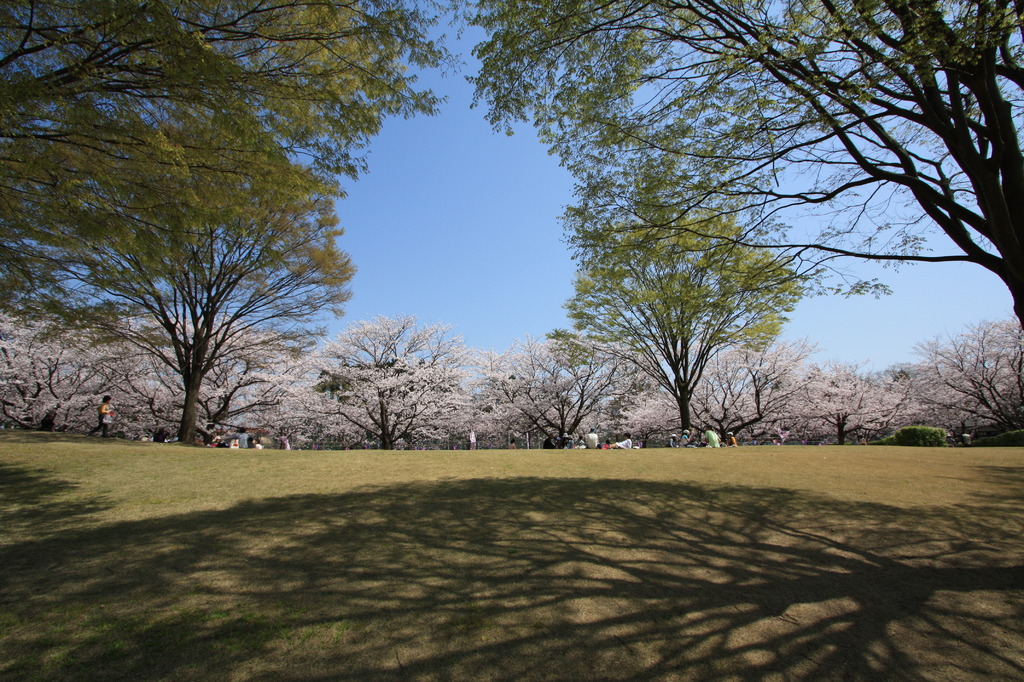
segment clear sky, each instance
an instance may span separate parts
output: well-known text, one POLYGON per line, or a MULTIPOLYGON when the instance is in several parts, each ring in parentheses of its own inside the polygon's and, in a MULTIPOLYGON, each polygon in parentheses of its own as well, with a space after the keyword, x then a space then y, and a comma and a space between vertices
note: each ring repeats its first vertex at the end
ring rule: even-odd
MULTIPOLYGON (((370 147, 369 172, 355 182, 345 182, 348 197, 338 203, 337 213, 346 232, 338 244, 350 254, 358 269, 352 285, 353 295, 345 316, 327 325, 332 335, 351 322, 383 315, 414 315, 422 322, 446 322, 473 348, 502 350, 526 335, 539 337, 556 328, 569 326, 562 306, 572 292, 574 265, 565 243, 559 216, 573 201, 573 180, 525 125, 512 137, 490 130, 483 108, 471 109, 472 88, 463 77, 473 66, 460 75, 427 75, 422 83, 448 99, 438 116, 389 120, 370 147)), ((961 330, 966 324, 1011 317, 1012 303, 1008 292, 995 276, 976 266, 953 264, 923 264, 903 267, 898 271, 857 263, 856 272, 881 278, 895 292, 885 298, 828 296, 805 299, 791 315, 784 337, 809 339, 822 347, 817 359, 857 362, 879 370, 897 362, 914 361, 913 347, 918 342, 961 330)))

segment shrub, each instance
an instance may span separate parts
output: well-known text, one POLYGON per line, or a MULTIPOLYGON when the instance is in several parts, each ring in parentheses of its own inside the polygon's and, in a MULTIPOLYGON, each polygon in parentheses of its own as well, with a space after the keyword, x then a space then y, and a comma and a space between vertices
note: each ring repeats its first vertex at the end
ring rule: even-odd
POLYGON ((974 446, 985 447, 1011 447, 1024 446, 1024 430, 1017 430, 990 437, 980 438, 973 442, 974 446))
POLYGON ((896 445, 895 437, 891 435, 884 438, 878 440, 870 441, 867 445, 880 445, 889 446, 896 445))
POLYGON ((924 426, 909 426, 901 429, 892 436, 895 445, 902 446, 933 447, 945 447, 947 443, 945 430, 939 428, 924 426))

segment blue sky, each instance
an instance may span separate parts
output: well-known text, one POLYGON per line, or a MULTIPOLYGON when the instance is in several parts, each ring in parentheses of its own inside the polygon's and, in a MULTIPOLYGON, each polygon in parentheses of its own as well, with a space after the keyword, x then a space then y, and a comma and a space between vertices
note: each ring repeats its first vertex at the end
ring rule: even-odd
MULTIPOLYGON (((562 305, 571 294, 574 265, 563 238, 560 214, 573 200, 573 180, 538 141, 531 127, 522 125, 512 137, 491 131, 482 108, 471 109, 472 88, 463 78, 468 71, 446 77, 428 74, 422 82, 449 99, 438 116, 389 120, 370 147, 368 174, 344 184, 349 196, 336 205, 345 233, 338 244, 351 255, 358 269, 352 285, 353 297, 343 318, 329 322, 331 336, 351 322, 379 316, 414 315, 422 322, 447 322, 473 348, 504 350, 515 338, 544 335, 552 329, 569 326, 562 305)), ((831 296, 805 299, 791 315, 784 337, 809 339, 822 347, 817 359, 862 362, 879 370, 897 362, 914 361, 914 344, 960 330, 967 324, 1011 317, 1012 303, 1008 292, 995 276, 976 266, 956 264, 924 264, 892 270, 861 262, 852 266, 861 276, 881 278, 894 292, 884 298, 831 296)))

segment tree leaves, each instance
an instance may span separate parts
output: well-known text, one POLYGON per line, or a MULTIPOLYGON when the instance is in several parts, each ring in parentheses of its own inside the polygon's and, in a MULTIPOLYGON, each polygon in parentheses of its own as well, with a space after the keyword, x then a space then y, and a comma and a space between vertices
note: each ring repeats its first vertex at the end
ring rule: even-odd
POLYGON ((481 4, 472 21, 488 30, 491 38, 476 51, 483 61, 476 95, 489 103, 495 123, 530 117, 579 181, 579 210, 606 224, 655 223, 703 232, 694 216, 744 215, 740 243, 784 250, 811 272, 843 255, 887 261, 970 261, 990 270, 1003 279, 1016 300, 1018 317, 1024 320, 1024 217, 1013 197, 1024 196, 1024 156, 1019 135, 1024 78, 1020 65, 1022 20, 1016 7, 1005 1, 818 0, 811 2, 693 0, 637 4, 624 0, 593 7, 567 2, 533 4, 512 0, 490 0, 481 4), (929 254, 925 238, 941 231, 949 238, 949 253, 929 254), (520 26, 549 28, 515 35, 520 26))

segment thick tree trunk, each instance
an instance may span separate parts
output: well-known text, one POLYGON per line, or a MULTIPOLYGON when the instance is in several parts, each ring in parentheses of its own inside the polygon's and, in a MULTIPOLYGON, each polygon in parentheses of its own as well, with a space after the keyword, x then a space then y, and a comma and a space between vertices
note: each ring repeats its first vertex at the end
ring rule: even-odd
POLYGON ((844 445, 846 441, 846 437, 847 433, 846 428, 846 419, 840 417, 837 421, 837 445, 844 445))
POLYGON ((680 424, 680 429, 685 431, 692 428, 692 425, 690 413, 690 395, 682 392, 680 392, 675 396, 679 412, 680 424))
POLYGON ((198 401, 202 380, 202 376, 185 377, 185 386, 184 401, 181 419, 177 435, 179 442, 191 444, 195 437, 195 427, 198 410, 198 401))
POLYGON ((1022 328, 1024 328, 1024 282, 1008 284, 1014 304, 1014 312, 1022 328))

